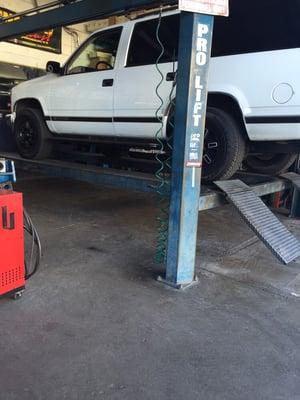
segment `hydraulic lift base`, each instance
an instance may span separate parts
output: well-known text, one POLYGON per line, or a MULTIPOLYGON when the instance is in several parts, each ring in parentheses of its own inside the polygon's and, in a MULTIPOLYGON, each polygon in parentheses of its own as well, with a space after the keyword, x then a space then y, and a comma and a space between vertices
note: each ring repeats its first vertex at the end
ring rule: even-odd
POLYGON ((198 277, 196 275, 193 282, 186 284, 177 284, 167 280, 163 277, 162 276, 158 276, 157 279, 158 282, 170 287, 177 290, 185 290, 197 285, 199 281, 198 277))

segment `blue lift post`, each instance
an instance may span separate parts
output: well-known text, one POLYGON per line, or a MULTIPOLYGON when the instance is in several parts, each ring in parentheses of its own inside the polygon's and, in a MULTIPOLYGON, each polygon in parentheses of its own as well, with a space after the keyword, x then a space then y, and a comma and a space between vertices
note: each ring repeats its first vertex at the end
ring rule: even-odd
POLYGON ((171 196, 166 276, 158 279, 171 286, 179 289, 191 284, 196 280, 195 271, 196 246, 198 226, 199 202, 201 183, 202 161, 207 101, 209 64, 211 52, 214 16, 183 12, 181 16, 176 97, 175 124, 173 148, 173 163, 172 167, 171 196))

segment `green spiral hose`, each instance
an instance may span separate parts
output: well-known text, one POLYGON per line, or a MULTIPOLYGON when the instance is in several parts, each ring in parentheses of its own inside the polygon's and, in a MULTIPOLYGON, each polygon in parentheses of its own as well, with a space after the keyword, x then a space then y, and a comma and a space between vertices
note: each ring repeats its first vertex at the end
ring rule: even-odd
MULTIPOLYGON (((164 142, 163 137, 164 124, 163 121, 162 112, 164 104, 164 101, 159 92, 159 90, 164 81, 164 75, 159 67, 159 63, 165 52, 165 48, 159 36, 162 19, 162 10, 160 10, 159 20, 156 31, 156 38, 161 50, 160 54, 156 62, 156 69, 160 76, 160 80, 156 88, 156 94, 160 102, 155 114, 160 124, 160 126, 155 136, 159 146, 158 151, 155 157, 159 167, 155 174, 156 178, 158 182, 156 188, 158 196, 158 210, 159 210, 157 218, 158 228, 155 261, 160 264, 166 262, 168 238, 169 215, 170 201, 170 177, 172 165, 172 138, 169 136, 166 143, 164 142), (168 158, 164 159, 164 153, 167 149, 168 158)), ((175 85, 173 85, 169 98, 169 103, 171 106, 171 112, 174 111, 174 100, 173 96, 175 85)), ((173 121, 171 117, 168 118, 172 128, 173 121)))

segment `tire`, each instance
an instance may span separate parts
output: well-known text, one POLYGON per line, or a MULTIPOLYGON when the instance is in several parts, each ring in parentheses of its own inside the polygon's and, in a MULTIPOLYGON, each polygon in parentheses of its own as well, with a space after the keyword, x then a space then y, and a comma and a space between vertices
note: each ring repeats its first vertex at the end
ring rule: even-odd
POLYGON ((241 126, 230 114, 220 109, 209 107, 207 111, 203 158, 203 165, 202 180, 205 182, 209 182, 219 180, 223 180, 231 178, 240 167, 245 157, 246 149, 246 145, 241 126))
POLYGON ((253 155, 248 155, 245 161, 244 166, 246 170, 250 172, 263 174, 270 175, 278 175, 284 172, 290 168, 297 158, 297 154, 288 154, 280 153, 282 154, 266 153, 265 154, 253 155))
POLYGON ((43 114, 39 109, 33 108, 22 108, 17 112, 17 116, 14 125, 14 137, 19 154, 24 158, 29 159, 43 159, 49 157, 52 151, 52 144, 50 140, 51 134, 46 125, 43 114))

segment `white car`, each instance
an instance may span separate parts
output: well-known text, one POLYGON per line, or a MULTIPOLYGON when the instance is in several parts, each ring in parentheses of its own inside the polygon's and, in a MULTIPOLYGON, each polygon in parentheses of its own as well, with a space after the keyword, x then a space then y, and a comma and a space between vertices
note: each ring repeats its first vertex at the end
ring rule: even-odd
MULTIPOLYGON (((209 90, 204 152, 203 175, 205 180, 228 179, 243 165, 252 172, 276 174, 288 168, 294 161, 299 150, 300 136, 300 35, 295 40, 295 29, 299 30, 298 19, 291 13, 283 31, 279 29, 289 6, 281 7, 278 0, 272 10, 267 6, 268 18, 263 15, 263 7, 248 2, 234 1, 230 18, 217 18, 215 22, 214 40, 210 72, 209 90), (253 24, 252 12, 257 12, 258 23, 253 24), (262 22, 261 28, 256 28, 262 22)), ((63 67, 53 61, 48 63, 46 76, 19 85, 12 90, 12 101, 15 138, 19 152, 23 157, 40 159, 50 156, 53 141, 57 138, 77 138, 88 137, 90 141, 110 138, 112 142, 124 139, 153 142, 160 125, 155 115, 160 103, 155 90, 160 78, 155 65, 161 50, 156 36, 158 14, 137 19, 96 32, 73 54, 63 67)), ((159 67, 165 78, 159 89, 160 96, 164 99, 164 105, 160 113, 164 122, 163 137, 168 138, 172 130, 168 123, 172 109, 170 96, 177 66, 177 53, 180 15, 177 10, 164 13, 159 31, 160 39, 165 48, 159 67)))

